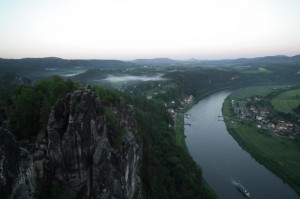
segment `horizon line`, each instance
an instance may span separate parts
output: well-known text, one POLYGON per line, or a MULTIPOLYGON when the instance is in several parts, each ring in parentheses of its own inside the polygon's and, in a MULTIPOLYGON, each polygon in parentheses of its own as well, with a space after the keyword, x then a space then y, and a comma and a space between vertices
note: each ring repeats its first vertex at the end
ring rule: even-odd
POLYGON ((207 61, 226 60, 246 59, 262 58, 267 57, 287 57, 291 58, 292 57, 299 56, 300 54, 300 53, 298 53, 296 54, 291 55, 281 54, 270 55, 254 56, 247 56, 237 57, 231 58, 233 57, 223 58, 214 58, 216 59, 211 58, 205 59, 207 58, 197 58, 193 57, 187 58, 177 58, 167 57, 163 57, 139 58, 128 59, 116 58, 68 58, 53 56, 32 57, 9 58, 0 57, 0 59, 9 59, 13 60, 30 59, 48 59, 52 58, 54 59, 73 60, 102 60, 121 61, 127 61, 144 60, 163 59, 168 59, 176 61, 188 61, 193 59, 199 61, 207 61))

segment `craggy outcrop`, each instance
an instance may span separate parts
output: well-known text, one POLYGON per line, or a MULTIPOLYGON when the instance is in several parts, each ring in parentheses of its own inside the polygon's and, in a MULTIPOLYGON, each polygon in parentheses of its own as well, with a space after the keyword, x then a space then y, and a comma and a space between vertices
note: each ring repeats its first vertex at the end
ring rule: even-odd
POLYGON ((113 116, 113 122, 108 120, 105 108, 100 99, 89 89, 80 89, 68 95, 64 98, 58 101, 52 109, 49 119, 47 129, 46 148, 52 180, 57 182, 61 185, 62 193, 62 198, 139 198, 141 195, 141 185, 138 173, 141 157, 141 150, 134 135, 135 130, 133 117, 133 113, 130 107, 120 102, 115 103, 109 109, 113 116), (121 134, 115 130, 122 130, 121 134))
POLYGON ((79 199, 90 198, 107 198, 126 199, 141 198, 141 183, 138 173, 142 156, 141 148, 137 142, 135 136, 136 129, 131 107, 117 100, 109 106, 104 106, 99 98, 89 89, 81 89, 69 94, 64 98, 59 100, 52 108, 49 118, 47 128, 47 132, 41 132, 37 137, 37 143, 25 141, 22 146, 26 147, 29 151, 19 146, 13 135, 0 127, 0 198, 28 198, 45 197, 75 198, 79 199))
POLYGON ((6 130, 0 127, 0 194, 1 198, 32 198, 35 190, 32 175, 33 177, 33 166, 32 157, 26 149, 19 147, 19 146, 13 135, 6 130))

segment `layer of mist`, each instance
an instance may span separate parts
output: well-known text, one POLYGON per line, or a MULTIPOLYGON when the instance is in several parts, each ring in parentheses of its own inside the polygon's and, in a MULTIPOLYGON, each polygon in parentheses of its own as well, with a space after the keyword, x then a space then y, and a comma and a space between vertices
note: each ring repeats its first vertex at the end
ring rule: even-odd
POLYGON ((108 75, 107 78, 103 79, 103 81, 114 82, 120 82, 137 81, 160 81, 167 80, 161 76, 163 76, 163 74, 158 74, 155 76, 147 76, 143 75, 141 76, 125 75, 122 76, 108 75))

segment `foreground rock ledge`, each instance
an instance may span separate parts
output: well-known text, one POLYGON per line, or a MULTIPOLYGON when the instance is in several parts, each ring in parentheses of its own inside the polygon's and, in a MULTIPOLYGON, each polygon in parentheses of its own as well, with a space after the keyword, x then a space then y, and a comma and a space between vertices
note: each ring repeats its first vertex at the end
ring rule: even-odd
POLYGON ((142 152, 141 148, 135 137, 136 131, 132 108, 121 101, 120 99, 113 103, 108 107, 104 106, 97 95, 89 89, 79 89, 67 95, 65 98, 61 99, 52 107, 48 122, 46 133, 41 133, 37 137, 37 144, 29 143, 36 148, 29 152, 25 149, 21 148, 18 143, 11 134, 0 127, 0 196, 6 198, 32 198, 43 197, 43 191, 48 190, 46 194, 53 194, 52 189, 54 185, 59 191, 59 198, 72 198, 83 199, 88 198, 119 199, 128 199, 141 198, 141 182, 138 172, 141 166, 142 152), (111 115, 108 117, 105 113, 108 108, 111 115), (114 124, 110 121, 113 118, 114 124))
POLYGON ((137 173, 141 158, 141 150, 133 134, 134 128, 133 114, 131 108, 121 102, 114 104, 111 108, 115 114, 116 123, 120 126, 124 127, 125 132, 121 137, 121 146, 117 147, 113 147, 109 139, 109 133, 117 133, 110 130, 101 100, 89 89, 82 89, 73 92, 57 102, 51 111, 47 128, 48 135, 47 142, 47 155, 50 161, 52 176, 63 185, 63 198, 138 198, 141 194, 141 186, 140 179, 137 173))

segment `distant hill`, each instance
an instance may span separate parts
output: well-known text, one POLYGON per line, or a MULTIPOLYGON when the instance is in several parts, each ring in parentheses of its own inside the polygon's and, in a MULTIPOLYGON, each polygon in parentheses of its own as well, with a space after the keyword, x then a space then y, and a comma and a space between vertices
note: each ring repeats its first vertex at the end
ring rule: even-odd
POLYGON ((153 59, 137 59, 130 62, 140 65, 146 65, 150 66, 157 65, 172 65, 177 64, 180 62, 169 58, 155 58, 153 59))
POLYGON ((85 69, 106 69, 123 68, 135 66, 139 65, 156 66, 167 65, 171 66, 180 65, 192 65, 215 66, 229 66, 250 64, 257 63, 288 63, 293 64, 295 63, 300 64, 300 55, 292 56, 278 55, 276 56, 271 56, 252 58, 225 59, 217 60, 200 60, 192 58, 187 60, 176 60, 168 58, 141 59, 137 59, 129 62, 117 60, 100 60, 94 59, 86 60, 74 59, 76 60, 63 59, 54 57, 40 58, 34 58, 12 59, 6 59, 0 58, 0 71, 5 71, 14 72, 19 69, 24 70, 24 69, 37 70, 41 69, 44 70, 48 68, 71 69, 69 68, 81 67, 85 69))
POLYGON ((50 58, 34 58, 12 59, 1 59, 0 57, 0 67, 12 68, 21 67, 43 68, 59 67, 61 68, 76 67, 95 68, 99 67, 103 68, 120 67, 124 67, 132 65, 132 64, 118 60, 98 60, 94 59, 88 60, 71 60, 52 57, 48 57, 50 58))
POLYGON ((135 64, 118 60, 70 60, 52 57, 46 58, 35 58, 13 59, 0 59, 0 72, 7 72, 14 73, 21 76, 34 79, 42 76, 44 77, 56 74, 60 75, 67 72, 71 73, 75 70, 104 69, 120 69, 128 67, 135 66, 135 64))
POLYGON ((16 75, 28 78, 32 80, 36 80, 41 78, 45 78, 54 75, 59 75, 68 77, 83 73, 87 71, 95 69, 98 70, 112 70, 119 69, 121 70, 132 67, 144 66, 163 67, 213 67, 248 66, 260 67, 263 65, 267 66, 274 65, 280 66, 281 65, 300 65, 300 55, 292 56, 292 57, 281 55, 276 56, 271 56, 252 58, 226 59, 220 60, 198 60, 193 58, 186 60, 175 60, 168 58, 141 59, 137 59, 132 61, 110 60, 98 60, 94 59, 88 60, 71 60, 58 58, 54 57, 40 58, 7 59, 0 59, 0 72, 4 72, 15 73, 16 75))
POLYGON ((300 55, 293 56, 291 57, 283 55, 279 55, 275 56, 270 56, 251 58, 226 59, 216 60, 200 60, 192 58, 187 60, 175 60, 167 58, 144 59, 137 59, 130 62, 135 63, 141 65, 149 65, 153 66, 166 65, 189 65, 193 66, 197 65, 206 66, 229 66, 242 65, 263 64, 288 63, 291 64, 300 63, 300 55))
POLYGON ((216 60, 212 60, 200 61, 198 62, 205 63, 210 65, 223 66, 244 65, 261 64, 291 64, 300 63, 300 55, 293 56, 291 57, 283 55, 279 55, 275 56, 270 56, 251 58, 244 58, 232 59, 216 60))

